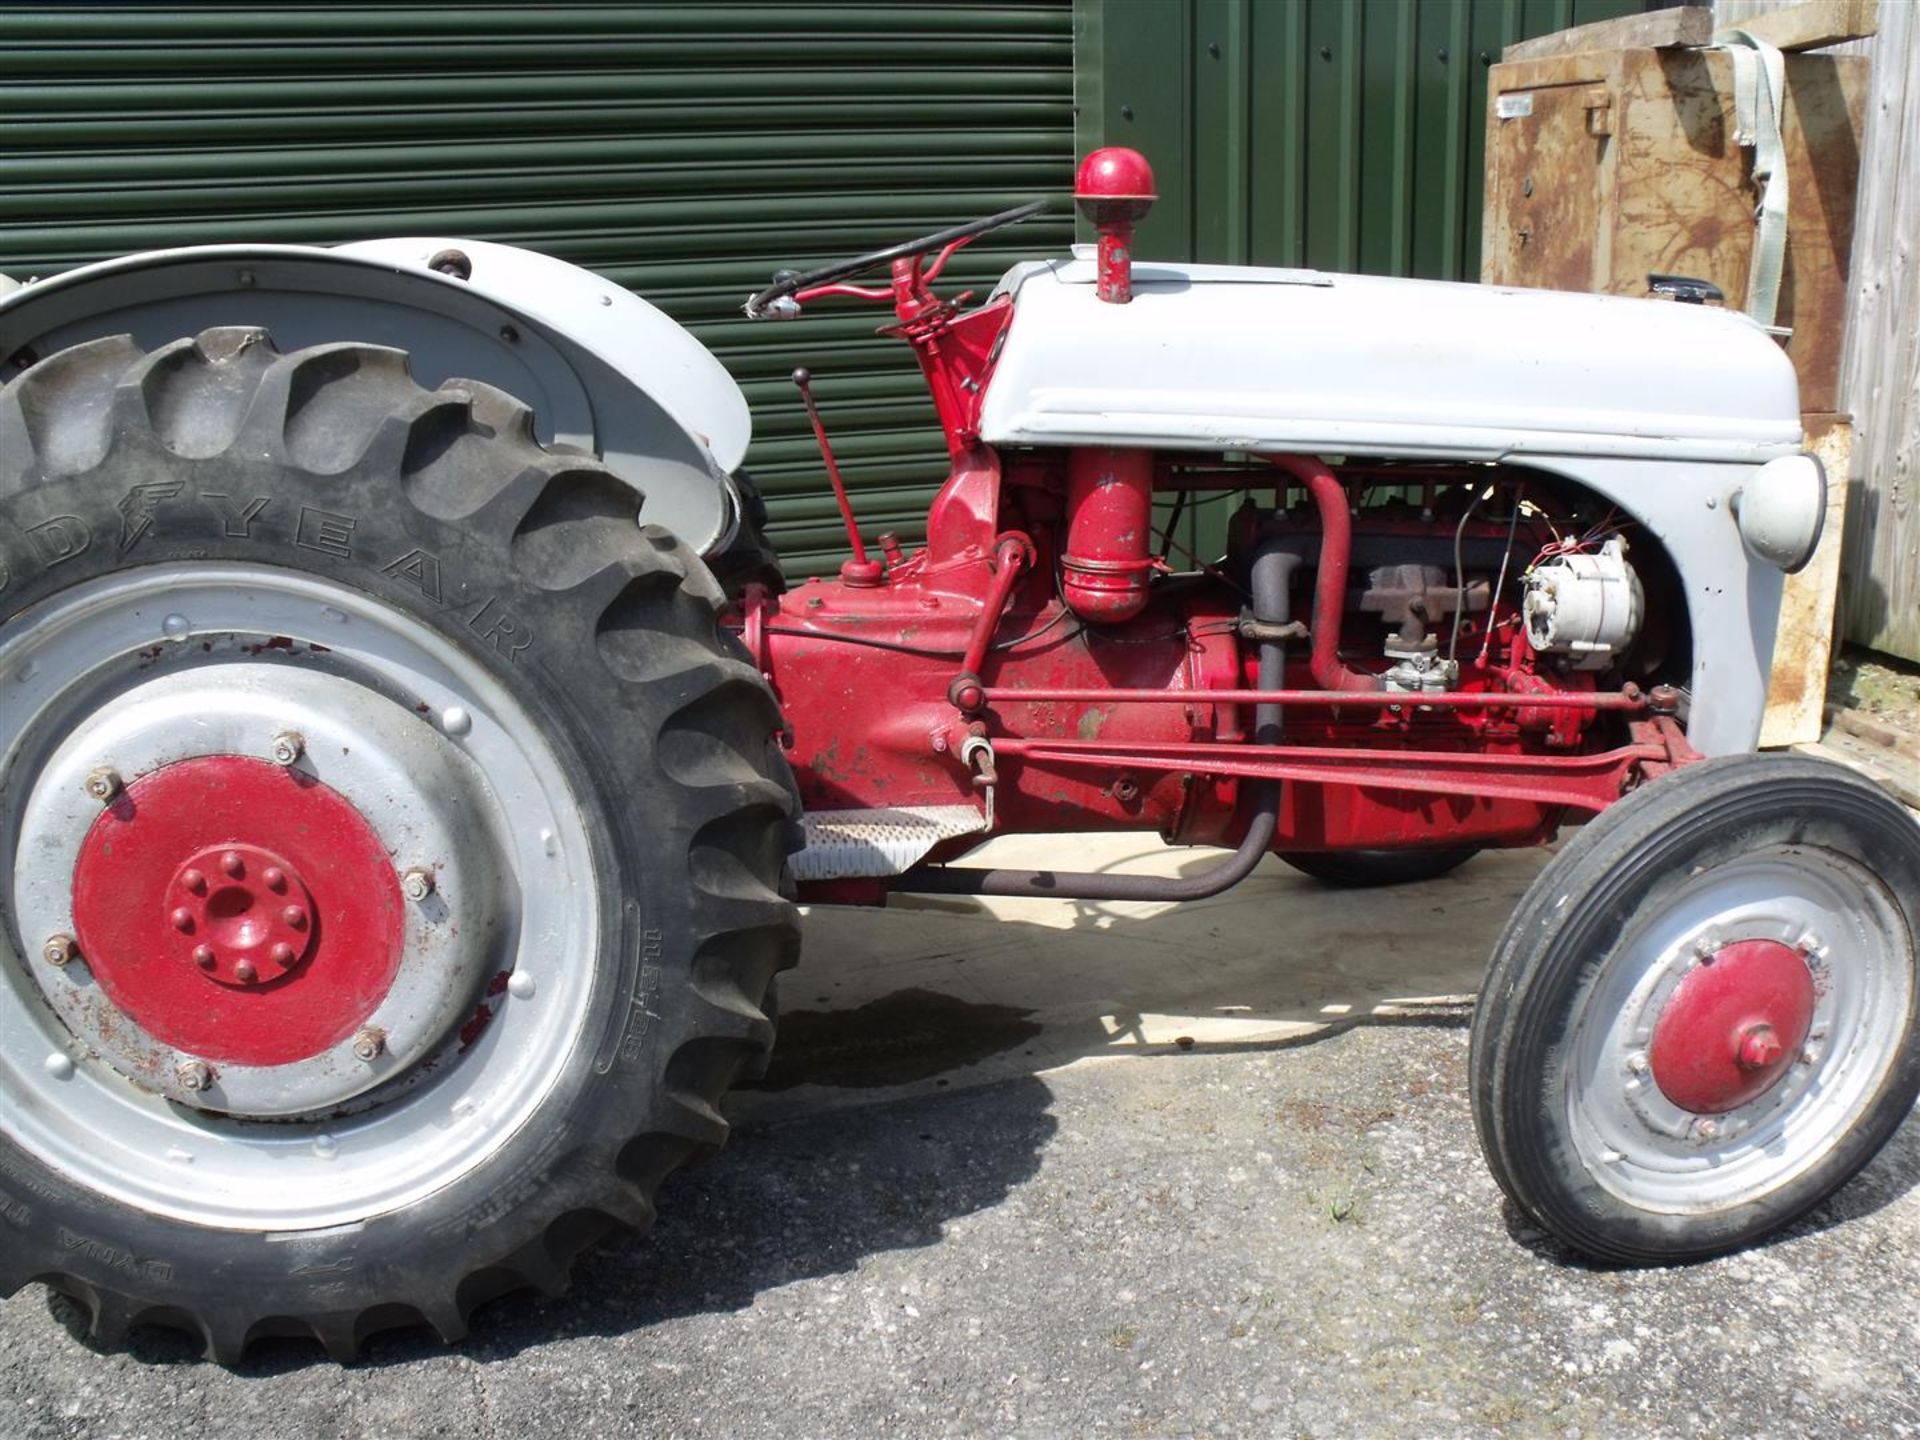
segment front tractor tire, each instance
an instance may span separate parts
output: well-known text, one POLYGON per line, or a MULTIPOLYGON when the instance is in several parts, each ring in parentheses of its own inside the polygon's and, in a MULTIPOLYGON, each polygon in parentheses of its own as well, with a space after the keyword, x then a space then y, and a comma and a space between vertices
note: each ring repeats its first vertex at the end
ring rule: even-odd
POLYGON ((338 343, 280 355, 263 332, 230 327, 144 352, 125 337, 98 339, 37 362, 0 393, 0 1091, 0 1296, 39 1280, 77 1300, 102 1343, 148 1321, 188 1331, 211 1358, 233 1363, 256 1337, 307 1334, 345 1358, 375 1329, 423 1323, 453 1341, 478 1303, 523 1286, 557 1293, 581 1249, 613 1230, 647 1226, 661 1177, 728 1134, 717 1102, 771 1045, 768 986, 797 953, 797 913, 779 890, 797 802, 771 740, 780 720, 764 681, 717 627, 722 593, 698 558, 666 532, 639 525, 640 495, 592 459, 543 450, 524 405, 477 382, 421 389, 398 350, 338 343))
POLYGON ((1471 1031, 1470 1073, 1475 1125, 1494 1176, 1520 1211, 1570 1247, 1607 1264, 1668 1264, 1706 1258, 1753 1242, 1811 1211, 1861 1170, 1911 1115, 1920 1092, 1920 824, 1876 786, 1838 765, 1802 757, 1749 755, 1692 764, 1633 793, 1569 839, 1524 896, 1496 948, 1471 1031))

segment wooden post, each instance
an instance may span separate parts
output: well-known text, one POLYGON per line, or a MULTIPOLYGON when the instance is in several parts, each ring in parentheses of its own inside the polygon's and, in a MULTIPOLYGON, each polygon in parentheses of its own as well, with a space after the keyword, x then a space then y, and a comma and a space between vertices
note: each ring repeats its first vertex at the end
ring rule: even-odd
POLYGON ((1826 470, 1828 485, 1826 521, 1819 544, 1809 565, 1787 579, 1781 605, 1768 697, 1759 742, 1763 748, 1817 742, 1824 729, 1823 706, 1836 625, 1837 590, 1850 479, 1852 429, 1848 416, 1832 414, 1804 415, 1808 451, 1818 457, 1826 470))

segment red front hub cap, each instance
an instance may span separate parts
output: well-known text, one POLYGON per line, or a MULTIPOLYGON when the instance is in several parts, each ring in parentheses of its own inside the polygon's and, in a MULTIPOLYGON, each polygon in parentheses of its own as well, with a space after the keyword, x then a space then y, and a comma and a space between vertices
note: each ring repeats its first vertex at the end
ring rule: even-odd
POLYGON ((209 848, 189 858, 171 880, 162 902, 177 938, 176 949, 211 981, 244 986, 269 981, 287 973, 313 950, 318 933, 313 922, 313 896, 297 869, 281 856, 256 846, 238 842, 209 848))
POLYGON ((1720 1115, 1759 1098, 1783 1076, 1801 1053, 1811 1027, 1817 998, 1813 978, 1798 950, 1776 941, 1755 939, 1731 943, 1718 949, 1685 977, 1665 1005, 1654 1030, 1650 1054, 1651 1071, 1660 1089, 1672 1103, 1695 1113, 1720 1115))
POLYGON ((402 957, 406 906, 388 852, 357 808, 327 785, 279 765, 229 754, 177 762, 136 780, 105 809, 85 837, 73 876, 74 916, 81 951, 101 989, 119 1012, 160 1042, 205 1059, 252 1066, 282 1065, 315 1056, 348 1038, 389 992, 402 957))

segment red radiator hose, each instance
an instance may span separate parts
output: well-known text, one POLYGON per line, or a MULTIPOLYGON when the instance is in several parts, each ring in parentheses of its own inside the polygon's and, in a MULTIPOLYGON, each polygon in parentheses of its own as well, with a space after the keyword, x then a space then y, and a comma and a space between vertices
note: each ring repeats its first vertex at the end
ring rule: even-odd
POLYGON ((1311 673, 1321 688, 1343 691, 1378 691, 1384 687, 1380 676, 1348 667, 1340 660, 1338 650, 1351 552, 1351 521, 1346 488, 1323 462, 1309 457, 1278 455, 1264 457, 1301 482, 1317 507, 1323 530, 1311 623, 1311 673))

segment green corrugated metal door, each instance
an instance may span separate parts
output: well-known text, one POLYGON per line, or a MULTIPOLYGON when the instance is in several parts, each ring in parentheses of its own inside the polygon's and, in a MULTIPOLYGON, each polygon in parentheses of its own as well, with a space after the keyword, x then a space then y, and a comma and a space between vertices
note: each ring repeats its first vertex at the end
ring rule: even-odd
POLYGON ((798 362, 815 369, 819 396, 867 529, 917 534, 930 483, 944 474, 944 450, 906 347, 872 336, 884 312, 830 301, 795 324, 749 323, 738 303, 781 265, 819 263, 1043 196, 1060 198, 1059 213, 995 237, 955 263, 956 280, 989 283, 1013 256, 1065 245, 1074 138, 1069 0, 918 0, 910 4, 0 5, 0 270, 21 278, 143 248, 202 242, 335 242, 386 234, 441 233, 525 244, 597 270, 657 302, 714 348, 749 394, 757 432, 748 463, 774 503, 776 539, 798 573, 820 568, 838 550, 838 529, 787 373, 798 362))
POLYGON ((1507 43, 1654 7, 1645 0, 1158 0, 1154 3, 1080 0, 1081 144, 1134 144, 1154 162, 1162 200, 1137 234, 1141 257, 1277 265, 1451 279, 1478 278, 1487 70, 1507 43))

